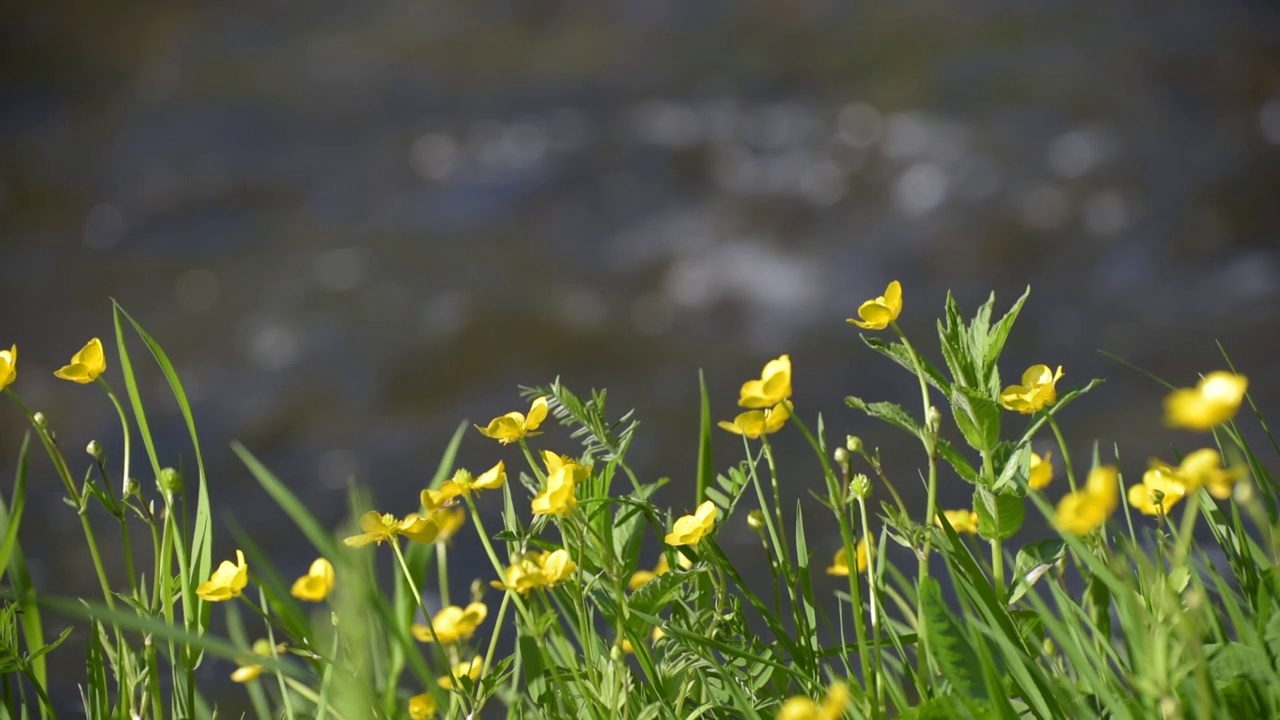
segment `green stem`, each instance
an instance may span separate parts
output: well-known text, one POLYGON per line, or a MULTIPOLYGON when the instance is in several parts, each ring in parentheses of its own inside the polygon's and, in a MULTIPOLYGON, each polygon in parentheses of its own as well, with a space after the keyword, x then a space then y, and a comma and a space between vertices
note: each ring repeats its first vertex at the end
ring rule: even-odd
MULTIPOLYGON (((774 506, 774 512, 777 523, 778 537, 781 541, 781 548, 785 557, 790 557, 790 552, 781 505, 777 470, 770 444, 765 436, 761 435, 761 440, 765 456, 770 473, 771 486, 774 506)), ((792 579, 788 574, 788 584, 792 579)), ((797 563, 801 562, 797 558, 797 563)))
MULTIPOLYGON (((506 574, 505 569, 494 551, 475 504, 470 494, 463 494, 464 501, 467 505, 479 537, 490 561, 499 578, 505 583, 506 574)), ((530 627, 533 627, 531 618, 526 607, 518 595, 514 595, 513 599, 518 610, 530 627)), ((513 589, 507 588, 506 592, 510 594, 515 593, 513 589)))
POLYGON ((442 606, 448 606, 451 604, 448 578, 447 551, 446 543, 442 542, 436 542, 435 546, 438 575, 438 583, 440 588, 441 602, 442 606))
POLYGON ((1064 466, 1066 471, 1070 489, 1074 493, 1077 489, 1077 485, 1070 453, 1067 446, 1065 438, 1053 415, 1046 413, 1046 418, 1056 438, 1063 457, 1064 466))
POLYGON ((269 609, 263 588, 259 584, 258 590, 260 609, 263 616, 268 641, 270 645, 271 657, 277 663, 274 674, 277 678, 284 708, 284 717, 293 718, 294 714, 288 690, 285 684, 285 677, 279 665, 279 654, 271 622, 269 616, 269 609))
MULTIPOLYGON (((389 542, 401 570, 418 607, 423 614, 424 622, 436 647, 443 650, 444 645, 440 642, 434 627, 431 614, 425 604, 409 569, 398 540, 393 537, 389 542)), ((453 665, 446 660, 448 674, 453 688, 461 688, 459 678, 455 675, 453 665)))

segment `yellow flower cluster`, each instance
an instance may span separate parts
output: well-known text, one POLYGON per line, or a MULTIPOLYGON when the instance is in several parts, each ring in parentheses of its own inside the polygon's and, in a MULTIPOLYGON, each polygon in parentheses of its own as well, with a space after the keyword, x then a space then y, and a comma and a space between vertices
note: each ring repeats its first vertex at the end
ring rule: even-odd
POLYGON ((403 536, 412 541, 426 544, 434 541, 439 534, 439 525, 433 516, 423 516, 415 513, 400 519, 391 514, 380 514, 374 510, 363 514, 359 521, 361 534, 345 538, 343 543, 349 547, 361 547, 371 544, 393 541, 397 536, 403 536))
POLYGON ((699 505, 694 514, 682 516, 675 521, 671 532, 666 535, 664 540, 666 544, 673 546, 692 546, 698 544, 713 528, 717 510, 714 504, 708 500, 699 505))
POLYGON ((1147 515, 1163 515, 1168 513, 1171 507, 1184 497, 1203 486, 1214 498, 1222 500, 1230 497, 1233 486, 1243 475, 1242 471, 1224 468, 1220 454, 1215 449, 1200 449, 1189 454, 1175 467, 1154 459, 1149 468, 1144 474, 1141 483, 1131 486, 1128 491, 1128 499, 1131 506, 1147 515))
POLYGON ((578 567, 564 548, 550 552, 542 551, 527 554, 508 567, 503 581, 492 581, 491 585, 498 589, 511 589, 523 595, 534 589, 551 588, 569 576, 578 567))
POLYGON ((432 619, 431 629, 421 624, 414 624, 411 629, 413 636, 420 642, 429 643, 433 642, 432 631, 442 644, 456 644, 470 639, 478 627, 487 618, 487 606, 480 602, 472 602, 464 608, 457 606, 448 606, 440 610, 432 619))
POLYGON ((829 688, 824 698, 820 704, 805 696, 796 696, 788 699, 782 706, 776 716, 776 720, 839 720, 844 717, 845 712, 850 700, 850 694, 846 685, 842 683, 834 683, 829 688))
POLYGON ((1102 526, 1118 506, 1119 499, 1118 472, 1114 466, 1107 465, 1098 467, 1091 470, 1084 487, 1063 497, 1057 506, 1056 519, 1056 526, 1065 532, 1077 535, 1087 534, 1102 526))
POLYGON ((573 512, 578 505, 575 493, 576 486, 590 476, 591 468, 577 463, 571 458, 544 450, 542 456, 548 473, 543 490, 535 496, 531 503, 532 511, 535 515, 549 515, 563 517, 573 512))
POLYGON ((1204 376, 1194 388, 1181 388, 1170 393, 1165 400, 1165 421, 1168 426, 1197 431, 1208 431, 1234 417, 1244 398, 1249 384, 1246 377, 1224 371, 1214 371, 1204 376))

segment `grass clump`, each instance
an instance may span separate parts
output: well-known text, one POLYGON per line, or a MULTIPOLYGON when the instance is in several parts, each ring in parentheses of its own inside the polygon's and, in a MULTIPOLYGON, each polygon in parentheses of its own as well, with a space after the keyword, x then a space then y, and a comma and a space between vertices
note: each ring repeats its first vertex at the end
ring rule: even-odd
POLYGON ((1206 434, 1204 447, 1125 473, 1116 452, 1069 447, 1056 418, 1099 382, 1063 387, 1063 368, 1036 364, 1005 385, 999 359, 1027 294, 997 320, 992 297, 967 321, 950 296, 938 325, 940 366, 926 358, 898 327, 903 288, 896 282, 856 311, 866 345, 915 377, 921 394, 918 409, 850 396, 847 406, 910 435, 921 447, 918 467, 890 468, 856 436, 830 443, 824 422, 793 403, 790 356, 775 358, 741 388, 736 416, 717 425, 743 439, 743 457, 720 467, 711 455, 712 416, 729 416, 702 391, 696 494, 675 513, 651 501, 663 483, 638 477, 626 460, 638 424, 631 414, 610 415, 603 390, 582 398, 560 383, 522 389, 528 405, 475 428, 494 444, 494 466, 475 473, 454 465, 467 425, 459 427, 420 497, 388 512, 366 507, 357 490, 347 528, 324 528, 291 490, 240 444, 234 452, 315 549, 315 562, 296 578, 275 568, 247 534, 231 559, 213 556, 214 524, 196 424, 181 383, 162 347, 116 306, 114 360, 123 376, 124 402, 104 379, 109 355, 95 338, 56 374, 70 382, 98 385, 120 415, 122 458, 109 458, 95 441, 86 474, 77 476, 48 419, 24 406, 17 393, 17 348, 0 352, 0 387, 29 421, 8 501, 0 499, 0 661, 4 718, 213 718, 220 714, 196 670, 215 661, 243 686, 258 718, 572 718, 658 720, 705 718, 1130 718, 1275 717, 1280 711, 1280 577, 1276 573, 1278 486, 1235 422, 1248 385, 1233 369, 1210 373, 1194 387, 1169 389, 1164 422, 1206 434), (31 583, 21 544, 33 436, 45 450, 79 524, 102 594, 85 600, 47 596, 31 583), (167 381, 189 434, 194 465, 187 473, 161 466, 129 349, 141 342, 167 381), (838 536, 819 543, 805 528, 816 520, 782 504, 771 436, 789 431, 804 437, 818 462, 820 482, 810 489, 835 520, 838 536), (758 532, 772 584, 752 589, 715 538, 731 522, 758 532), (454 542, 479 542, 489 565, 465 593, 450 587, 448 565, 454 542), (79 699, 51 697, 59 667, 78 662, 60 647, 73 631, 83 637, 85 659, 79 699), (502 495, 501 525, 486 528, 474 501, 481 492, 502 495), (939 507, 939 484, 971 485, 970 507, 939 507), (917 472, 925 489, 924 507, 908 505, 893 482, 917 472), (1052 537, 1010 546, 1029 516, 1052 537), (126 558, 124 577, 109 577, 101 558, 108 546, 126 558), (815 574, 841 578, 835 602, 815 592, 815 574), (75 621, 55 639, 44 630, 50 613, 75 621), (578 445, 538 437, 558 422, 578 445), (656 565, 640 559, 645 541, 663 541, 656 565), (379 560, 395 568, 391 585, 377 582, 379 560), (1033 442, 1051 436, 1058 452, 1033 453, 1033 442), (92 522, 88 510, 96 504, 115 522, 92 522), (133 438, 142 439, 143 470, 134 466, 133 438), (154 490, 133 479, 150 469, 154 490), (877 487, 890 499, 872 505, 877 487))

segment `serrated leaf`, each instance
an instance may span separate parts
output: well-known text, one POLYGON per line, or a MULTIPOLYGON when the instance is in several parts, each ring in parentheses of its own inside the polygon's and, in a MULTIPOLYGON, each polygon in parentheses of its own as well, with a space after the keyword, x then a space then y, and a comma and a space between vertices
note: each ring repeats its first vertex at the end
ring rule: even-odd
POLYGON ((956 386, 950 399, 953 413, 959 430, 971 447, 983 453, 989 453, 1000 441, 1000 432, 1001 412, 998 405, 979 391, 971 388, 956 386))
POLYGON ((1009 443, 1000 443, 992 453, 993 462, 998 472, 996 482, 992 489, 996 492, 1010 492, 1021 495, 1021 488, 1025 487, 1029 479, 1031 450, 1029 445, 1021 445, 1014 451, 1009 443))
POLYGON ((889 423, 919 438, 922 432, 919 426, 907 411, 897 404, 889 402, 882 402, 868 403, 860 398, 850 396, 845 398, 846 404, 853 409, 862 411, 869 416, 889 423))
POLYGON ((939 456, 951 466, 962 479, 971 484, 978 485, 981 481, 978 472, 968 460, 950 443, 943 439, 939 439, 937 448, 939 456))
MULTIPOLYGON (((868 347, 890 359, 912 373, 916 374, 916 368, 910 351, 901 342, 888 342, 868 335, 864 334, 859 336, 868 347)), ((931 363, 921 356, 920 361, 927 382, 945 395, 949 396, 951 387, 949 382, 943 374, 931 363)))
POLYGON ((1025 509, 1022 497, 1010 494, 997 494, 979 485, 975 490, 973 498, 974 508, 979 520, 979 535, 987 539, 1005 539, 1013 535, 1021 526, 1025 517, 1025 509))
POLYGON ((1019 315, 1022 308, 1029 295, 1031 287, 1028 285, 1023 294, 1018 298, 1010 309, 991 329, 988 336, 982 362, 982 374, 987 379, 989 388, 994 393, 999 393, 1000 387, 998 368, 998 360, 1010 332, 1019 315))
POLYGON ((925 627, 927 647, 942 673, 959 693, 971 699, 984 700, 989 696, 982 676, 981 663, 966 634, 956 622, 953 613, 942 598, 941 586, 934 577, 922 578, 920 585, 921 607, 925 627))
POLYGON ((1047 539, 1028 544, 1019 550, 1014 563, 1013 582, 1007 604, 1015 603, 1056 563, 1064 557, 1066 544, 1060 539, 1047 539))

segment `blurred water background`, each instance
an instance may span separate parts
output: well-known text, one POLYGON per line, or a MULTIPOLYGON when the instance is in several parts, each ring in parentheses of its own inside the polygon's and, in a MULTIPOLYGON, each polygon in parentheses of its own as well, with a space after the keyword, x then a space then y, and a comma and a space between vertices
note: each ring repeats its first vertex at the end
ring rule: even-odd
MULTIPOLYGON (((1265 411, 1280 405, 1273 377, 1280 315, 1280 20, 1266 2, 903 1, 887 4, 784 0, 677 2, 670 0, 302 3, 258 0, 88 3, 70 1, 0 7, 0 344, 21 346, 19 393, 50 418, 77 465, 88 466, 78 449, 96 437, 118 458, 118 423, 104 396, 50 375, 93 334, 108 339, 112 383, 122 392, 110 331, 110 296, 119 300, 169 351, 193 399, 218 514, 249 528, 288 573, 304 571, 312 552, 231 455, 229 440, 242 440, 335 527, 345 518, 348 479, 367 483, 381 508, 407 512, 457 424, 521 408, 516 386, 561 379, 580 393, 606 385, 616 413, 635 407, 643 423, 632 457, 642 478, 673 477, 666 501, 684 512, 692 506, 699 367, 707 371, 717 417, 732 417, 737 386, 780 352, 793 355, 797 407, 811 419, 821 411, 834 441, 851 432, 882 448, 901 485, 910 486, 921 459, 913 445, 843 407, 845 394, 898 401, 916 411, 916 381, 863 347, 844 319, 894 277, 905 285, 904 329, 937 361, 933 324, 949 288, 970 311, 993 288, 1003 309, 1030 283, 1033 292, 1001 369, 1010 381, 1032 362, 1065 365, 1064 388, 1104 375, 1110 382, 1061 418, 1085 465, 1090 440, 1117 441, 1129 470, 1196 441, 1159 428, 1160 387, 1097 353, 1104 348, 1182 384, 1222 364, 1214 340, 1228 347, 1265 411)), ((46 460, 36 459, 35 494, 23 527, 38 586, 48 593, 97 595, 81 538, 46 460)), ((143 384, 166 464, 191 463, 184 432, 157 372, 143 384)), ((785 500, 816 508, 817 464, 793 437, 782 442, 785 500)), ((471 432, 463 446, 462 463, 476 469, 519 456, 471 432)), ((0 414, 0 467, 13 466, 24 425, 12 406, 0 414)), ((462 537, 457 582, 489 576, 481 554, 462 537)), ((721 542, 750 558, 756 541, 744 526, 725 529, 721 542)), ((736 438, 716 436, 717 467, 740 459, 736 438)), ((943 500, 963 504, 968 488, 949 476, 943 500)), ((547 433, 545 446, 572 450, 564 431, 547 433)), ((219 558, 234 547, 220 534, 219 558)))

